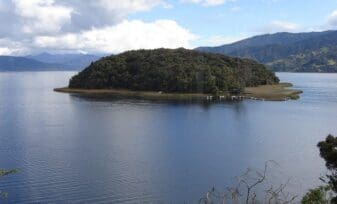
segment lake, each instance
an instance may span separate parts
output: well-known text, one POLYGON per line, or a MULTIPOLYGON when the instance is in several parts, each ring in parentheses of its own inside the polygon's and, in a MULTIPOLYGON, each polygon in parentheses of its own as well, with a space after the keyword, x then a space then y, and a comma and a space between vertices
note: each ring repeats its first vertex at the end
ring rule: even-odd
POLYGON ((49 202, 58 203, 72 202, 93 203, 197 203, 212 186, 223 192, 226 186, 234 185, 235 179, 249 167, 259 170, 263 169, 264 163, 270 159, 279 163, 270 168, 270 183, 276 186, 291 179, 287 190, 300 196, 310 188, 318 186, 320 182, 318 178, 326 173, 324 162, 320 157, 316 145, 330 133, 337 135, 337 74, 311 74, 277 73, 281 80, 293 83, 295 87, 304 91, 299 100, 282 102, 254 101, 250 100, 213 104, 181 103, 118 99, 105 100, 89 99, 53 92, 53 88, 65 86, 74 72, 9 72, 0 74, 0 168, 19 168, 21 172, 0 179, 0 189, 9 193, 9 197, 0 202, 9 203, 49 202))

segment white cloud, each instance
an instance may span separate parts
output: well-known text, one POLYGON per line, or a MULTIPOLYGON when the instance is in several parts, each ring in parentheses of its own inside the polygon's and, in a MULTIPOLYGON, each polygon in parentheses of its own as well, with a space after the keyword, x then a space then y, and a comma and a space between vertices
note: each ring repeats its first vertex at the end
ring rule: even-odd
POLYGON ((203 6, 216 6, 224 4, 227 2, 233 2, 237 0, 181 0, 182 3, 190 3, 199 4, 203 6))
POLYGON ((337 10, 334 11, 329 15, 328 20, 328 25, 336 28, 337 26, 337 10))
POLYGON ((27 52, 27 50, 24 45, 18 42, 15 42, 7 38, 0 38, 0 55, 19 55, 26 54, 27 52))
POLYGON ((98 0, 99 5, 103 8, 105 8, 109 10, 116 11, 116 10, 123 11, 132 12, 145 11, 149 10, 156 6, 167 6, 168 4, 161 0, 136 0, 138 1, 132 0, 98 0))
POLYGON ((72 33, 56 36, 40 36, 35 38, 35 45, 39 47, 52 49, 63 50, 74 49, 78 51, 100 52, 109 53, 117 53, 133 49, 149 49, 165 47, 166 48, 190 47, 190 41, 194 40, 196 36, 176 23, 175 21, 169 20, 159 20, 149 23, 137 20, 129 21, 126 20, 121 23, 114 26, 110 26, 102 28, 94 28, 90 30, 79 33, 72 33))
POLYGON ((27 54, 27 50, 19 48, 15 48, 3 47, 0 46, 0 56, 3 55, 22 55, 27 54))
POLYGON ((0 21, 2 28, 0 31, 0 37, 20 34, 20 35, 53 34, 60 32, 78 32, 90 29, 93 27, 104 27, 119 23, 126 19, 131 13, 148 11, 156 7, 169 8, 173 7, 164 0, 81 0, 0 0, 0 21))
POLYGON ((163 47, 189 46, 189 41, 193 36, 190 32, 183 28, 173 21, 157 21, 146 23, 139 21, 125 21, 131 13, 148 11, 156 7, 167 8, 173 7, 164 0, 53 0, 0 0, 0 22, 2 26, 0 30, 0 42, 1 54, 10 54, 17 55, 32 52, 50 51, 57 52, 64 48, 66 52, 78 51, 91 52, 119 52, 128 49, 163 47))
POLYGON ((0 55, 8 55, 12 54, 11 50, 7 47, 0 47, 0 55))
POLYGON ((2 1, 4 0, 0 0, 0 11, 4 10, 5 6, 4 2, 2 1))
POLYGON ((70 23, 71 15, 73 9, 68 7, 56 5, 54 0, 13 0, 16 15, 17 15, 23 18, 19 19, 23 22, 22 31, 26 33, 38 33, 59 32, 64 24, 70 23))
POLYGON ((323 24, 313 26, 308 28, 308 31, 312 31, 319 32, 327 30, 333 30, 337 28, 337 10, 332 11, 328 16, 327 14, 325 21, 324 20, 323 24))
POLYGON ((173 7, 164 0, 84 0, 55 0, 63 5, 65 5, 74 9, 74 11, 71 16, 71 24, 62 28, 66 32, 74 32, 91 29, 93 27, 105 27, 110 25, 119 23, 126 19, 130 14, 138 12, 146 12, 156 7, 169 8, 173 7))
POLYGON ((295 23, 283 21, 272 21, 272 22, 266 25, 259 29, 260 32, 267 33, 284 32, 296 32, 300 30, 301 28, 301 26, 295 23))

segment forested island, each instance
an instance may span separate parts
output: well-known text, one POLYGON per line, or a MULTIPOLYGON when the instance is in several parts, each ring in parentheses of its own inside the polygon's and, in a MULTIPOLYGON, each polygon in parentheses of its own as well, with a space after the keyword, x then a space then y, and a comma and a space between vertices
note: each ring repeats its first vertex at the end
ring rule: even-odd
MULTIPOLYGON (((129 51, 124 53, 103 58, 93 63, 87 68, 72 78, 69 83, 69 87, 61 89, 56 89, 56 91, 93 94, 94 93, 117 93, 123 95, 134 95, 138 93, 149 96, 164 96, 175 97, 180 94, 192 97, 201 97, 205 95, 220 96, 228 96, 244 94, 246 87, 270 86, 274 88, 279 85, 279 80, 273 72, 267 69, 264 65, 252 60, 226 56, 221 54, 207 53, 179 48, 181 49, 166 49, 144 50, 129 51)), ((278 92, 282 98, 289 96, 295 93, 288 90, 284 96, 279 88, 278 92)), ((279 87, 286 87, 282 85, 279 87)))

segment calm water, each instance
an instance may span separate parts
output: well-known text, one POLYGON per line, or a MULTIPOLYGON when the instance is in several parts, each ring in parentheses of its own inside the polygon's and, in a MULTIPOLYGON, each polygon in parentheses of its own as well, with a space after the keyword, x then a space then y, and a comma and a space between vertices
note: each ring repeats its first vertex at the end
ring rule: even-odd
POLYGON ((74 73, 68 72, 48 72, 28 73, 0 73, 0 168, 21 168, 21 173, 0 179, 0 189, 9 192, 9 198, 0 202, 12 203, 47 202, 63 203, 67 201, 87 203, 133 203, 138 202, 159 203, 195 203, 213 186, 221 190, 235 182, 233 178, 249 167, 261 169, 267 160, 275 160, 281 166, 271 173, 271 182, 276 185, 285 182, 288 178, 292 179, 288 189, 300 195, 309 188, 320 184, 318 177, 325 174, 324 161, 320 159, 316 144, 330 133, 337 135, 337 74, 295 74, 283 73, 278 75, 282 80, 291 82, 305 92, 299 101, 277 102, 248 101, 208 105, 169 103, 123 100, 100 101, 90 100, 53 92, 52 88, 66 85, 68 80, 74 73))

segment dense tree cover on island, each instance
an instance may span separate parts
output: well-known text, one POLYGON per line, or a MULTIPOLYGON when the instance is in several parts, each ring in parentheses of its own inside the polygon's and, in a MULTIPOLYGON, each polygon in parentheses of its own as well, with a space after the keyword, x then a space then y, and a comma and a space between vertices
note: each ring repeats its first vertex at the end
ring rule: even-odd
POLYGON ((198 50, 208 52, 226 54, 230 56, 234 56, 253 59, 265 64, 273 70, 278 71, 305 72, 337 72, 337 31, 326 31, 324 32, 298 33, 280 33, 257 36, 240 41, 232 44, 215 47, 201 47, 196 49, 198 50))
POLYGON ((174 93, 205 93, 236 92, 240 91, 247 86, 255 86, 267 84, 274 84, 279 82, 279 80, 272 71, 266 69, 264 65, 258 63, 252 60, 228 57, 220 54, 205 53, 181 48, 179 49, 166 49, 144 50, 130 51, 114 56, 105 57, 94 63, 71 79, 69 84, 69 88, 97 89, 123 89, 147 91, 160 91, 174 93))

